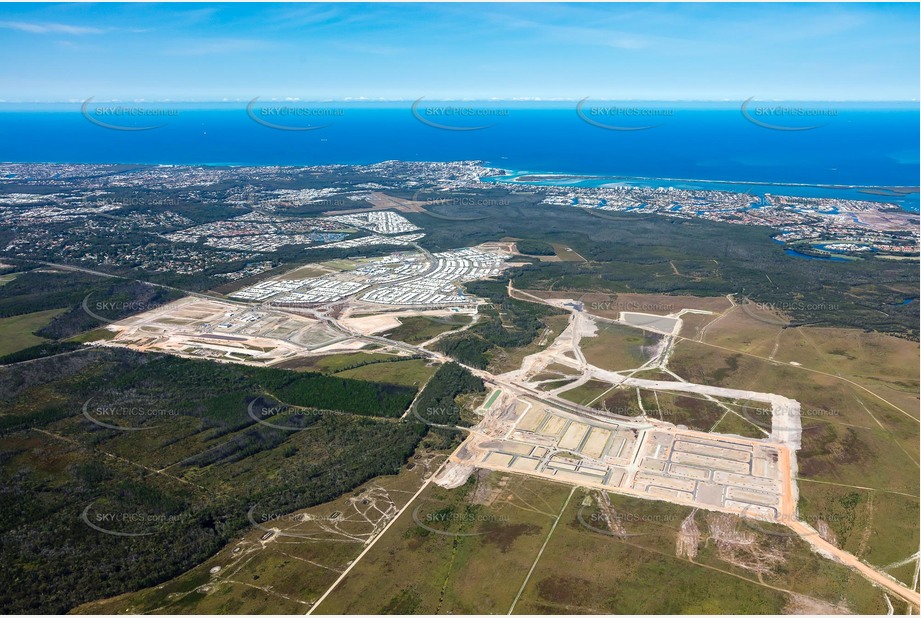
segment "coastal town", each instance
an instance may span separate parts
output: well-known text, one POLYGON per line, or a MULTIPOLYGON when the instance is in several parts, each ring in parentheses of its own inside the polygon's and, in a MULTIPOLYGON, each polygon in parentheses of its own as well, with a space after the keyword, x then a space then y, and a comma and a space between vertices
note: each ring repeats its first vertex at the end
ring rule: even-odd
POLYGON ((696 190, 667 187, 616 186, 596 187, 540 186, 546 196, 542 203, 591 209, 600 213, 639 216, 653 215, 689 219, 698 218, 732 224, 766 226, 778 231, 774 238, 796 250, 803 248, 820 255, 872 252, 902 256, 919 255, 918 214, 903 210, 891 203, 830 197, 802 197, 717 190, 696 190))
POLYGON ((474 160, 447 163, 390 161, 364 166, 265 167, 133 166, 79 164, 0 164, 0 224, 7 231, 0 239, 0 251, 10 257, 39 258, 53 255, 89 266, 142 269, 155 272, 190 274, 207 272, 231 282, 276 266, 278 253, 299 250, 346 250, 373 247, 408 247, 425 237, 425 231, 406 217, 415 212, 438 217, 439 208, 450 207, 455 217, 469 206, 484 206, 516 197, 534 204, 587 209, 603 225, 605 219, 626 223, 641 217, 693 219, 771 228, 774 240, 783 244, 788 253, 811 258, 848 259, 905 259, 919 256, 918 214, 885 200, 884 190, 874 199, 847 199, 839 197, 798 197, 779 194, 648 186, 625 182, 583 187, 564 176, 542 175, 516 176, 474 160), (143 245, 122 240, 140 234, 145 238, 143 245), (289 188, 309 178, 311 188, 289 188))

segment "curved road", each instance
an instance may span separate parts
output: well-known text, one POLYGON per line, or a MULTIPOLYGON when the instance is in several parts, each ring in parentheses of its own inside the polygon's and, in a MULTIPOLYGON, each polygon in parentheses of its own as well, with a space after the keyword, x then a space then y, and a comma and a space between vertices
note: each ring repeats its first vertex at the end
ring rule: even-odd
MULTIPOLYGON (((822 539, 810 525, 792 518, 783 523, 820 553, 858 572, 870 581, 917 608, 921 607, 921 594, 898 582, 849 553, 822 539)), ((332 328, 349 336, 399 349, 443 363, 456 361, 440 353, 410 344, 371 335, 365 335, 343 326, 335 319, 315 311, 307 311, 332 328)), ((546 393, 501 380, 489 372, 465 366, 470 371, 495 387, 515 391, 540 401, 545 401, 549 398, 546 393)), ((583 415, 614 417, 608 420, 625 420, 617 415, 608 415, 552 396, 552 403, 571 412, 583 415)), ((44 262, 39 262, 46 266, 107 277, 129 279, 120 276, 84 268, 44 262)), ((250 306, 257 304, 237 301, 231 301, 206 294, 191 292, 165 285, 136 280, 145 283, 199 297, 250 306)), ((513 291, 543 304, 551 304, 536 296, 514 289, 509 281, 509 297, 513 291)), ((275 312, 298 314, 279 307, 272 307, 275 312)), ((435 263, 434 256, 417 246, 431 260, 435 263)), ((370 549, 372 542, 361 555, 370 549)), ((352 564, 358 563, 358 558, 352 564)))

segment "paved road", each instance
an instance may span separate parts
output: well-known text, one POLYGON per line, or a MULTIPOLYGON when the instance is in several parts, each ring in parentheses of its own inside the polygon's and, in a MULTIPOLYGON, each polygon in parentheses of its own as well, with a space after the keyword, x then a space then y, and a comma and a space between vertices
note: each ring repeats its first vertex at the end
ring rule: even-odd
MULTIPOLYGON (((921 606, 921 600, 918 593, 899 583, 845 551, 836 547, 820 537, 812 527, 791 517, 785 524, 818 551, 855 570, 874 583, 916 607, 921 606)), ((520 385, 502 380, 490 373, 476 368, 464 366, 470 371, 496 387, 519 393, 539 402, 561 408, 569 412, 585 416, 616 416, 578 405, 520 385)), ((455 361, 440 353, 409 344, 371 335, 366 335, 343 326, 334 318, 315 312, 309 312, 331 327, 349 336, 403 350, 442 363, 455 361)), ((223 297, 189 291, 171 286, 134 279, 139 282, 201 298, 231 303, 243 306, 259 306, 255 304, 229 300, 223 297)), ((85 268, 44 262, 38 262, 46 266, 111 278, 131 279, 85 268)), ((367 552, 383 534, 379 534, 311 609, 310 614, 367 552)), ((550 304, 538 297, 513 289, 509 281, 509 292, 515 291, 541 303, 550 304)), ((274 306, 274 311, 285 313, 298 313, 274 306)), ((420 493, 437 474, 436 472, 422 487, 413 499, 420 493)), ((788 503, 784 506, 790 509, 792 515, 793 505, 788 503)), ((785 493, 786 500, 792 500, 789 493, 785 493)), ((429 259, 433 259, 430 253, 424 251, 429 259)), ((618 417, 610 420, 621 420, 627 417, 618 417)), ((396 522, 399 514, 390 523, 396 522)))
MULTIPOLYGON (((809 525, 795 518, 796 506, 793 500, 793 480, 790 466, 794 453, 783 446, 780 450, 785 454, 780 463, 785 479, 789 480, 784 486, 781 509, 784 514, 782 522, 818 551, 844 565, 855 570, 873 583, 881 587, 917 608, 921 607, 921 594, 900 583, 846 551, 835 546, 825 540, 809 525)), ((708 386, 681 383, 680 390, 707 392, 726 390, 708 386)), ((550 305, 546 300, 519 290, 514 290, 509 282, 509 295, 513 292, 538 302, 550 305)), ((644 380, 634 380, 638 383, 651 386, 652 382, 644 380)), ((548 398, 545 393, 541 393, 544 404, 548 398)), ((776 395, 771 398, 791 401, 776 395)), ((762 441, 753 439, 753 444, 762 441)), ((554 403, 554 405, 559 401, 556 397, 554 403)))

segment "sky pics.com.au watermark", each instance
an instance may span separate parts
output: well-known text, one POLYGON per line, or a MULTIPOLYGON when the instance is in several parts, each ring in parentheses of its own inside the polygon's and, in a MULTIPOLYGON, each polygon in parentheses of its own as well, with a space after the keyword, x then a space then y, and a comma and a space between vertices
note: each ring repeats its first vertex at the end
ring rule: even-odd
POLYGON ((645 311, 657 313, 673 313, 676 309, 675 305, 668 303, 662 303, 649 301, 627 300, 616 300, 612 301, 587 302, 585 306, 588 311, 602 312, 621 311, 645 311))
POLYGON ((154 535, 161 531, 165 526, 176 525, 187 519, 188 514, 162 514, 97 507, 94 502, 84 508, 80 515, 80 520, 87 526, 97 532, 111 536, 122 537, 142 537, 154 535))
POLYGON ((687 418, 687 413, 676 409, 662 408, 645 404, 645 409, 641 410, 638 406, 606 406, 602 401, 599 405, 601 410, 611 414, 623 417, 637 418, 644 416, 650 418, 670 421, 684 417, 687 418))
POLYGON ((477 131, 494 127, 497 121, 508 118, 511 111, 505 107, 464 104, 457 104, 450 102, 424 102, 425 96, 414 101, 410 108, 413 117, 421 123, 429 127, 441 130, 462 132, 477 131))
POLYGON ((770 325, 788 327, 799 326, 816 323, 820 320, 806 320, 788 319, 784 316, 808 313, 819 317, 826 313, 840 311, 840 305, 832 303, 812 303, 796 301, 786 301, 775 303, 755 302, 749 300, 740 304, 741 308, 749 317, 770 325))
POLYGON ((321 517, 300 513, 257 512, 259 506, 254 504, 249 509, 246 514, 247 521, 255 528, 265 533, 262 537, 263 541, 275 536, 282 537, 308 539, 317 539, 317 530, 309 530, 301 532, 291 531, 307 522, 334 523, 341 521, 342 514, 339 510, 326 517, 321 517))
POLYGON ((617 511, 603 512, 593 508, 589 513, 590 507, 583 505, 577 513, 577 520, 583 527, 592 532, 603 535, 622 539, 650 534, 650 532, 636 530, 640 525, 646 524, 670 525, 681 519, 674 515, 666 514, 634 513, 617 511))
MULTIPOLYGON (((754 425, 768 432, 774 430, 774 413, 771 408, 758 405, 752 402, 745 402, 741 407, 739 411, 742 417, 754 425)), ((838 410, 831 410, 816 408, 802 408, 798 414, 800 421, 800 431, 807 431, 820 429, 822 425, 814 423, 802 427, 801 421, 808 419, 822 420, 835 419, 844 415, 838 410)), ((792 425, 783 417, 779 420, 783 425, 782 429, 793 429, 797 425, 792 425)))
POLYGON ((583 122, 595 127, 611 131, 633 132, 653 129, 661 126, 675 115, 675 108, 660 106, 635 104, 629 103, 589 103, 589 97, 585 97, 576 104, 576 113, 583 122))
POLYGON ((161 426, 170 419, 174 419, 180 416, 181 412, 174 408, 149 403, 132 393, 108 392, 98 393, 85 401, 82 407, 82 415, 90 422, 102 428, 128 432, 148 430, 161 426))
POLYGON ((782 514, 768 520, 756 517, 756 507, 747 506, 740 515, 742 523, 747 527, 756 532, 770 537, 789 538, 813 536, 819 536, 830 542, 835 538, 834 528, 840 525, 849 527, 854 523, 847 518, 833 513, 818 515, 808 515, 804 514, 788 515, 782 514), (807 524, 811 531, 794 531, 786 526, 798 524, 807 524))
POLYGON ((752 96, 741 104, 741 114, 749 122, 762 128, 778 131, 792 132, 807 131, 817 129, 826 125, 830 119, 838 118, 839 110, 835 108, 793 104, 776 102, 756 102, 752 96))
POLYGON ((346 109, 317 103, 292 101, 276 102, 259 102, 259 96, 249 101, 246 107, 246 114, 253 121, 261 126, 282 131, 302 132, 313 131, 327 128, 346 116, 346 109))
POLYGON ((84 204, 88 207, 101 208, 173 208, 182 206, 185 202, 173 197, 158 196, 154 195, 148 196, 133 196, 119 197, 107 195, 100 197, 89 197, 84 200, 84 204))
POLYGON ((175 120, 180 114, 179 108, 143 102, 122 103, 108 102, 93 102, 94 97, 90 97, 81 103, 81 113, 86 120, 96 126, 110 130, 130 132, 147 131, 158 129, 167 125, 171 120, 175 120))
POLYGON ((316 419, 334 412, 284 404, 262 405, 258 399, 254 399, 247 406, 247 415, 258 424, 279 430, 293 432, 301 431, 312 428, 316 419))
POLYGON ((462 409, 457 406, 431 406, 420 410, 414 405, 410 411, 412 416, 417 420, 425 424, 436 428, 456 430, 464 430, 465 428, 456 426, 461 417, 462 409))
POLYGON ((81 304, 82 310, 91 317, 104 323, 113 323, 123 319, 119 315, 123 316, 157 309, 168 303, 146 301, 135 299, 108 299, 101 297, 91 300, 95 293, 91 292, 83 300, 81 304))
POLYGON ((414 193, 410 200, 415 203, 420 205, 424 208, 429 208, 437 206, 458 207, 466 208, 483 207, 488 208, 510 206, 513 202, 507 197, 492 197, 480 195, 462 195, 447 193, 442 194, 434 193, 431 190, 423 189, 414 193))
POLYGON ((487 535, 491 533, 491 529, 511 522, 510 518, 506 515, 499 515, 492 513, 482 513, 477 510, 466 510, 459 512, 446 509, 432 511, 424 504, 419 504, 412 512, 412 519, 419 528, 442 536, 459 537, 470 537, 487 535), (486 526, 486 530, 479 529, 486 526))

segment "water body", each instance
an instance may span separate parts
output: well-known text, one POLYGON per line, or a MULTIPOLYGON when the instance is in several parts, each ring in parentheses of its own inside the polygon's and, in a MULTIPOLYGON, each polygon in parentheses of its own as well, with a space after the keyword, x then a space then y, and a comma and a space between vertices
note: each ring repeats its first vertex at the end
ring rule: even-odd
MULTIPOLYGON (((836 244, 834 243, 827 244, 818 244, 812 245, 818 249, 834 253, 847 253, 848 251, 843 249, 833 248, 830 247, 830 244, 836 244)), ((847 243, 858 247, 862 245, 856 243, 847 243)))
POLYGON ((121 131, 99 127, 81 114, 80 104, 39 105, 0 104, 0 161, 15 162, 276 165, 367 164, 388 160, 423 161, 479 160, 507 170, 594 176, 574 182, 606 184, 627 183, 825 197, 835 196, 893 202, 906 209, 918 211, 918 195, 870 195, 855 187, 901 187, 918 185, 918 104, 885 106, 822 104, 834 108, 835 115, 819 119, 771 118, 772 124, 790 127, 817 126, 809 131, 770 130, 747 120, 736 103, 702 105, 674 104, 670 115, 651 119, 629 117, 601 118, 626 128, 656 124, 655 128, 633 131, 608 130, 592 125, 577 114, 574 104, 557 103, 551 108, 520 104, 489 104, 499 115, 474 116, 428 115, 428 102, 414 116, 409 104, 369 105, 331 103, 313 104, 339 113, 324 117, 270 116, 271 123, 292 127, 323 127, 308 131, 285 131, 260 124, 262 106, 247 114, 245 103, 220 104, 160 104, 172 113, 151 119, 95 115, 92 102, 88 114, 107 123, 122 126, 159 126, 145 131, 121 131), (472 130, 445 130, 420 121, 419 116, 442 126, 472 130))
MULTIPOLYGON (((890 191, 879 191, 875 188, 862 186, 812 185, 797 183, 771 182, 722 181, 663 178, 636 178, 607 176, 581 177, 558 175, 530 181, 531 176, 541 176, 539 172, 513 172, 506 175, 485 179, 492 182, 547 186, 601 188, 621 186, 630 187, 664 188, 669 187, 690 190, 702 190, 725 191, 750 194, 754 198, 760 198, 761 202, 754 204, 752 208, 759 208, 766 204, 763 199, 766 194, 806 197, 851 199, 893 204, 905 210, 919 212, 919 193, 896 194, 890 191)), ((838 209, 833 207, 825 211, 817 211, 821 214, 837 214, 838 209)))
POLYGON ((785 248, 784 253, 790 256, 812 260, 817 260, 837 262, 846 262, 851 260, 842 257, 828 256, 818 256, 805 254, 798 252, 793 249, 785 248))

